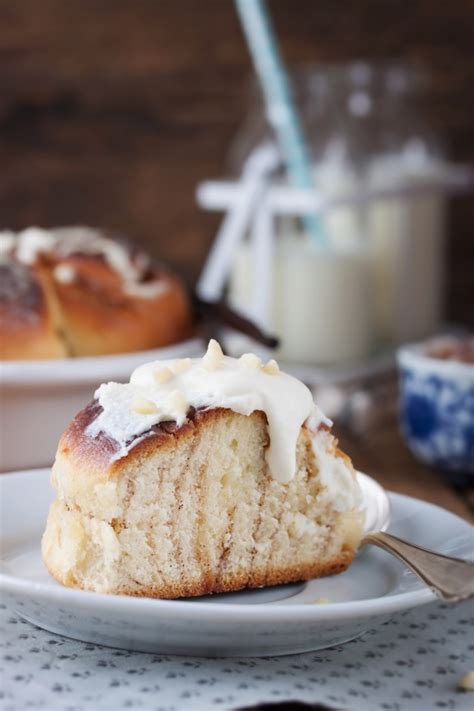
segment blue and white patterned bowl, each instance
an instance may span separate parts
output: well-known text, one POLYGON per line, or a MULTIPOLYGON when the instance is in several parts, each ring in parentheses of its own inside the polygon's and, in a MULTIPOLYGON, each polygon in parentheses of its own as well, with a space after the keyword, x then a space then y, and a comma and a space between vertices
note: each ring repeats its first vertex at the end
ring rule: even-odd
POLYGON ((455 345, 456 341, 451 336, 433 341, 400 348, 397 355, 400 374, 401 409, 401 429, 408 446, 414 455, 424 462, 444 470, 474 474, 474 364, 442 359, 428 356, 427 352, 439 346, 455 345))

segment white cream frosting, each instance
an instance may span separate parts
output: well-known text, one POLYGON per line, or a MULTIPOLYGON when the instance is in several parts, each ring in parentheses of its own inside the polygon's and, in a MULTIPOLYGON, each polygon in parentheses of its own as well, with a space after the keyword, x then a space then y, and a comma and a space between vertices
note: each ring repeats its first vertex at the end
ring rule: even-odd
POLYGON ((342 457, 334 456, 329 449, 327 439, 330 435, 326 432, 319 432, 313 437, 312 446, 318 463, 320 480, 326 490, 326 495, 330 501, 333 508, 339 512, 349 511, 361 504, 361 492, 359 487, 354 479, 353 472, 342 457))
POLYGON ((13 249, 15 244, 15 240, 14 233, 10 231, 0 231, 0 260, 4 261, 3 260, 13 249))
POLYGON ((91 436, 96 436, 102 431, 120 444, 116 458, 124 456, 151 427, 163 421, 174 420, 179 427, 185 422, 188 408, 227 408, 245 416, 260 410, 266 414, 270 440, 266 455, 271 475, 280 482, 288 482, 294 477, 296 466, 296 445, 301 426, 308 421, 314 430, 322 423, 331 424, 314 403, 310 390, 298 380, 280 371, 274 361, 265 367, 255 355, 249 353, 239 359, 223 356, 216 341, 211 341, 206 356, 201 359, 193 359, 158 361, 142 365, 134 371, 128 384, 106 383, 96 391, 96 397, 103 410, 86 432, 91 436))
POLYGON ((51 232, 35 227, 30 227, 18 233, 16 241, 16 256, 19 261, 26 265, 30 265, 35 262, 39 254, 52 250, 55 246, 56 240, 51 232))
MULTIPOLYGON (((9 232, 0 233, 0 252, 14 252, 17 260, 26 265, 32 265, 40 255, 55 250, 61 257, 67 257, 77 252, 82 254, 101 255, 109 266, 113 270, 121 277, 124 290, 131 295, 141 298, 153 298, 169 288, 165 277, 148 282, 142 282, 141 278, 150 265, 150 260, 144 253, 140 253, 132 259, 129 250, 118 242, 105 236, 99 231, 84 226, 50 229, 49 230, 33 227, 28 228, 16 234, 9 232)), ((55 275, 61 283, 70 283, 74 279, 63 279, 65 272, 58 271, 55 275)), ((62 269, 60 264, 57 269, 62 269)))
POLYGON ((124 289, 127 294, 141 298, 155 298, 164 293, 169 289, 169 284, 163 279, 148 282, 128 281, 125 282, 124 289))

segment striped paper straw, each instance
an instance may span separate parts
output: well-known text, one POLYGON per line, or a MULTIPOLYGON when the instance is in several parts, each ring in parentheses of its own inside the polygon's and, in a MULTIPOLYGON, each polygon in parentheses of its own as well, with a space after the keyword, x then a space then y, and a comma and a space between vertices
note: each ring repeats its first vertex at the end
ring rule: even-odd
MULTIPOLYGON (((291 183, 297 187, 314 189, 314 185, 310 162, 299 117, 294 103, 286 70, 282 60, 266 6, 265 0, 234 0, 248 44, 256 71, 265 97, 267 117, 276 134, 283 160, 286 165, 291 183)), ((304 217, 305 229, 314 240, 321 245, 325 242, 320 220, 316 214, 311 214, 304 217)))

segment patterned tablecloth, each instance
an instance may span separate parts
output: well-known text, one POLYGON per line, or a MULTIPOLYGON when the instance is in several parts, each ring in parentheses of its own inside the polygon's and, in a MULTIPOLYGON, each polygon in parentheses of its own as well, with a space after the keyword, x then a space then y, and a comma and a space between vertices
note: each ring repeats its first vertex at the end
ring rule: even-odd
POLYGON ((467 671, 474 669, 474 607, 471 601, 455 606, 436 603, 403 614, 354 642, 325 651, 292 656, 257 659, 211 659, 132 653, 74 641, 45 632, 24 621, 3 606, 0 610, 1 659, 0 676, 2 683, 0 707, 3 711, 23 711, 27 709, 47 709, 51 711, 114 711, 120 709, 138 709, 142 711, 172 711, 184 709, 230 709, 263 702, 280 702, 290 699, 324 704, 349 711, 400 711, 474 708, 474 692, 456 691, 457 680, 467 671))

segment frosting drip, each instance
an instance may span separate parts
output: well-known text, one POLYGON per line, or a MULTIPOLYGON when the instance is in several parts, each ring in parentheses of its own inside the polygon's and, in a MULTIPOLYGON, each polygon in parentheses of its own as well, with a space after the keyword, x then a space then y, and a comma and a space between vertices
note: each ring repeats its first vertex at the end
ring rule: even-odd
POLYGON ((211 341, 206 356, 201 359, 173 360, 154 362, 141 366, 134 371, 129 384, 108 383, 100 386, 95 395, 103 410, 87 429, 87 434, 93 437, 103 432, 120 444, 115 458, 124 457, 137 441, 128 444, 160 422, 174 420, 179 427, 185 422, 188 408, 226 408, 243 415, 249 415, 256 411, 264 412, 268 420, 269 442, 266 454, 270 472, 275 479, 283 483, 291 480, 295 474, 296 462, 296 446, 301 426, 307 421, 314 430, 322 423, 331 424, 315 404, 310 391, 303 383, 279 370, 274 360, 264 366, 254 354, 246 354, 239 359, 223 356, 216 341, 211 341))

